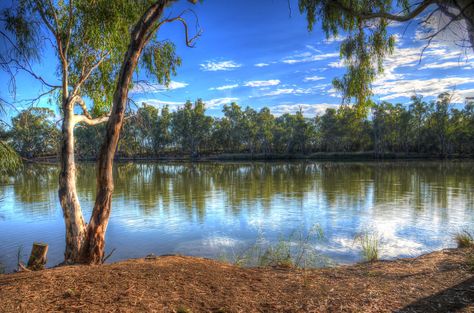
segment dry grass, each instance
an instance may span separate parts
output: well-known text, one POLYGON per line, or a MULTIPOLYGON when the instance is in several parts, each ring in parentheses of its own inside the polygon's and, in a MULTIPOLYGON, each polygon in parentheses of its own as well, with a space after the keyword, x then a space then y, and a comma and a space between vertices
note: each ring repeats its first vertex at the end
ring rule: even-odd
POLYGON ((466 230, 464 230, 460 232, 456 234, 455 234, 454 238, 457 244, 458 248, 467 248, 474 247, 474 238, 472 234, 466 230))
POLYGON ((392 261, 383 261, 331 268, 313 269, 282 268, 278 267, 244 268, 213 260, 178 256, 161 257, 151 260, 138 259, 100 266, 69 266, 40 271, 0 275, 0 312, 213 312, 391 312, 399 310, 403 312, 435 312, 442 307, 447 312, 474 312, 474 274, 467 271, 465 263, 468 250, 462 249, 440 251, 415 258, 392 261))

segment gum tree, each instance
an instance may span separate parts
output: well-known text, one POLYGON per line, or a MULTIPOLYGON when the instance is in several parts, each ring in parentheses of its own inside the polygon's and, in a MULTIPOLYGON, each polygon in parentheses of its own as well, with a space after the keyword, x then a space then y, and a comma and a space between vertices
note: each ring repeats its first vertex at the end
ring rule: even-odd
POLYGON ((30 74, 41 82, 47 90, 41 95, 52 95, 58 98, 62 120, 60 152, 59 198, 63 212, 66 229, 65 263, 102 263, 104 254, 105 235, 111 208, 111 198, 113 191, 112 165, 128 101, 128 91, 132 83, 132 76, 139 66, 155 78, 159 84, 167 85, 182 60, 176 55, 173 42, 158 41, 157 32, 162 25, 176 21, 183 24, 187 43, 190 47, 195 37, 189 39, 187 25, 182 13, 174 17, 162 18, 163 10, 174 2, 169 0, 154 1, 150 0, 101 0, 92 2, 85 0, 54 1, 48 0, 20 0, 14 7, 2 12, 5 29, 10 33, 3 33, 4 39, 15 48, 8 61, 9 65, 30 74), (85 223, 76 189, 76 167, 74 155, 74 128, 78 125, 96 125, 107 122, 105 137, 97 160, 97 195, 89 224, 85 223), (57 83, 49 83, 32 70, 29 60, 39 54, 30 53, 31 45, 51 44, 57 59, 57 83))

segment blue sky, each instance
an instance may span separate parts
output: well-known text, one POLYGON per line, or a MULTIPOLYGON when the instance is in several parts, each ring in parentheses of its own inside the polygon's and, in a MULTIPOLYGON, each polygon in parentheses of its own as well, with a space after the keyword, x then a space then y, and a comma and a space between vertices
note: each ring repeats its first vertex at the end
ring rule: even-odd
MULTIPOLYGON (((206 0, 194 7, 183 0, 168 10, 167 14, 176 15, 183 9, 192 6, 197 15, 203 32, 194 49, 185 46, 181 24, 169 24, 162 28, 159 35, 161 39, 169 39, 176 43, 178 55, 182 57, 183 63, 167 90, 160 85, 136 85, 129 95, 137 102, 145 102, 159 107, 168 104, 173 110, 188 100, 204 99, 210 115, 220 116, 223 105, 234 101, 243 106, 250 106, 258 110, 267 105, 276 116, 286 112, 294 112, 301 108, 306 116, 314 116, 329 107, 337 107, 341 101, 340 95, 332 88, 331 81, 345 72, 339 60, 339 45, 342 38, 327 40, 317 24, 312 33, 307 32, 305 17, 299 14, 296 0, 291 1, 291 17, 287 0, 236 1, 206 0)), ((461 50, 448 40, 436 40, 426 49, 420 63, 420 53, 425 44, 416 21, 409 25, 395 24, 390 27, 391 32, 399 34, 395 54, 385 62, 385 73, 373 84, 374 101, 408 102, 410 97, 415 94, 430 98, 444 91, 455 91, 455 101, 462 103, 465 96, 474 96, 474 81, 472 55, 470 50, 461 50)), ((27 75, 19 74, 17 81, 17 99, 35 98, 41 91, 39 84, 27 75)), ((33 67, 51 82, 57 81, 55 74, 56 62, 53 52, 46 47, 43 52, 44 59, 33 67)), ((5 86, 8 77, 1 72, 0 83, 5 86)), ((38 105, 53 106, 43 99, 38 105)), ((193 15, 188 15, 188 22, 193 26, 193 15)), ((7 94, 4 87, 2 97, 7 94)))

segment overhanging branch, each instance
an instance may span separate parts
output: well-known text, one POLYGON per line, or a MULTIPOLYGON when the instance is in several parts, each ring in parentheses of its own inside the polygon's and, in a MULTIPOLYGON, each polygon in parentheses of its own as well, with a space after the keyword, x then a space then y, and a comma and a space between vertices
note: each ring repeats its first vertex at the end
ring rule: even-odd
POLYGON ((337 0, 331 0, 326 3, 331 6, 335 6, 350 14, 359 18, 365 20, 380 18, 401 22, 405 22, 410 20, 416 17, 420 14, 429 6, 437 3, 437 0, 425 0, 420 3, 415 9, 407 14, 403 15, 399 15, 393 14, 386 12, 369 12, 359 11, 361 12, 356 11, 337 0))

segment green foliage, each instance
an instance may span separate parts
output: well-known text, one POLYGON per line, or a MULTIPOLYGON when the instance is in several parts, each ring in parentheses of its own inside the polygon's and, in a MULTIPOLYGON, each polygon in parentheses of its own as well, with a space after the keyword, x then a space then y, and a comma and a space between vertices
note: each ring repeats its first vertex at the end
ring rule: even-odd
MULTIPOLYGON (((389 12, 392 8, 392 0, 340 0, 336 1, 320 0, 299 0, 299 11, 306 14, 308 26, 310 32, 318 19, 321 21, 322 27, 327 37, 337 37, 342 32, 346 37, 340 46, 340 55, 347 67, 347 72, 342 78, 334 79, 333 84, 335 88, 341 91, 346 102, 350 102, 351 98, 355 98, 359 115, 367 114, 367 109, 370 104, 371 84, 379 73, 383 72, 383 61, 386 56, 392 53, 394 48, 395 38, 387 33, 388 20, 384 18, 366 20, 362 16, 369 12, 389 12)), ((403 7, 408 8, 406 0, 399 1, 403 7)))
POLYGON ((105 132, 105 124, 102 124, 91 127, 92 126, 79 125, 74 129, 74 133, 76 140, 75 145, 76 153, 80 159, 92 159, 96 158, 98 154, 100 149, 100 145, 103 140, 105 132))
POLYGON ((365 261, 370 262, 376 261, 379 259, 380 249, 380 242, 381 238, 376 232, 365 231, 355 236, 354 241, 361 246, 361 252, 362 256, 365 261))
MULTIPOLYGON (((359 116, 357 109, 352 106, 343 105, 337 109, 329 109, 322 115, 311 118, 303 116, 302 112, 289 113, 276 117, 266 107, 259 111, 249 108, 243 109, 236 103, 224 106, 222 118, 206 116, 205 105, 200 99, 194 103, 188 102, 172 113, 167 106, 160 109, 144 104, 126 118, 117 152, 119 156, 136 157, 161 156, 173 153, 192 155, 219 153, 230 153, 265 154, 270 157, 274 154, 287 155, 321 152, 373 152, 380 157, 390 154, 405 154, 416 153, 443 156, 458 155, 469 155, 474 153, 474 103, 467 103, 463 109, 453 107, 450 103, 450 95, 443 94, 435 101, 427 102, 420 98, 414 97, 409 105, 395 104, 384 102, 372 105, 370 119, 359 116)), ((22 112, 13 122, 14 128, 8 131, 0 132, 0 140, 15 148, 25 157, 31 157, 55 153, 54 138, 58 136, 58 130, 47 111, 35 110, 22 112)), ((89 159, 96 157, 103 139, 105 125, 91 126, 78 125, 75 129, 76 143, 76 151, 80 158, 89 159)))
POLYGON ((21 160, 19 156, 16 152, 9 144, 5 142, 0 140, 0 178, 4 175, 13 171, 21 166, 21 160))
POLYGON ((22 163, 20 157, 10 144, 9 142, 10 133, 4 128, 2 124, 0 124, 0 181, 4 175, 12 172, 20 167, 22 163))
POLYGON ((20 114, 12 119, 12 128, 10 133, 12 145, 15 150, 19 152, 23 157, 30 158, 46 155, 56 154, 59 140, 59 131, 53 120, 54 116, 54 112, 46 108, 31 108, 21 112, 20 114))
POLYGON ((205 106, 201 99, 198 99, 194 105, 189 101, 187 101, 183 108, 175 112, 172 117, 171 126, 175 141, 181 146, 182 151, 190 153, 194 155, 198 154, 200 146, 211 137, 212 118, 205 115, 205 106))
POLYGON ((150 44, 146 46, 143 52, 142 61, 144 67, 148 73, 154 76, 159 83, 167 86, 171 80, 171 74, 176 76, 176 68, 181 65, 182 61, 175 53, 175 45, 171 42, 166 41, 162 42, 155 42, 150 44))
POLYGON ((466 230, 464 230, 460 232, 456 234, 455 234, 454 238, 457 244, 458 248, 467 248, 474 247, 474 238, 472 234, 466 230))
MULTIPOLYGON (((40 1, 21 0, 12 2, 12 7, 5 9, 1 12, 4 17, 5 28, 14 39, 15 44, 18 49, 12 49, 12 57, 20 57, 21 62, 34 58, 39 58, 41 51, 41 46, 46 42, 52 42, 56 46, 58 82, 65 78, 69 91, 74 87, 80 85, 80 93, 82 97, 89 98, 93 115, 98 116, 109 110, 112 100, 116 79, 122 63, 125 52, 128 47, 130 30, 154 1, 150 0, 120 0, 114 1, 100 0, 94 1, 84 0, 48 2, 40 1), (67 77, 62 67, 67 61, 67 77)), ((152 35, 151 40, 144 50, 141 59, 141 64, 147 74, 155 78, 160 84, 167 85, 170 80, 170 76, 176 74, 176 67, 181 64, 181 59, 175 55, 175 47, 170 41, 160 42, 152 35)), ((54 95, 59 101, 62 95, 59 89, 54 95)))

